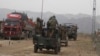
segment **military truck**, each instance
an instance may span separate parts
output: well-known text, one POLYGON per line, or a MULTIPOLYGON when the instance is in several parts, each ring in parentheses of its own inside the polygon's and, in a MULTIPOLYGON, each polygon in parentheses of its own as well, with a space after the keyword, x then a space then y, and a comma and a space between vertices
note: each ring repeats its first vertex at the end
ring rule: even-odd
POLYGON ((38 21, 38 24, 36 24, 36 28, 35 29, 40 30, 41 30, 42 27, 42 31, 36 31, 34 36, 33 37, 34 48, 34 52, 37 53, 39 49, 41 51, 44 49, 50 50, 50 49, 54 50, 54 53, 57 54, 60 52, 60 44, 61 46, 60 41, 60 35, 59 37, 57 26, 56 28, 57 22, 54 16, 53 16, 48 20, 47 25, 47 27, 40 26, 40 28, 37 28, 37 25, 40 25, 41 23, 41 19, 40 21, 39 19, 40 23, 38 21), (54 23, 54 25, 51 24, 54 23), (54 22, 54 20, 55 20, 55 21, 54 22), (42 33, 41 34, 41 32, 42 32, 42 33))
POLYGON ((68 33, 66 34, 68 35, 68 39, 72 39, 77 40, 77 28, 78 30, 77 24, 70 23, 66 23, 65 24, 67 27, 66 26, 67 30, 68 33))

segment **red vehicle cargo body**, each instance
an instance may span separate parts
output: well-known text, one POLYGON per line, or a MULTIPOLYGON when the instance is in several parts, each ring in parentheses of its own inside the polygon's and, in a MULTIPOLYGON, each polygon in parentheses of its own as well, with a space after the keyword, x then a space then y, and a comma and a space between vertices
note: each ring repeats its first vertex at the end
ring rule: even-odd
POLYGON ((32 22, 32 20, 29 20, 26 14, 17 12, 12 12, 14 13, 11 13, 7 15, 7 19, 3 22, 3 33, 5 37, 9 37, 7 36, 12 37, 18 37, 16 38, 21 37, 21 38, 24 37, 22 38, 26 37, 27 34, 27 36, 32 35, 32 34, 34 30, 33 30, 35 23, 32 22))

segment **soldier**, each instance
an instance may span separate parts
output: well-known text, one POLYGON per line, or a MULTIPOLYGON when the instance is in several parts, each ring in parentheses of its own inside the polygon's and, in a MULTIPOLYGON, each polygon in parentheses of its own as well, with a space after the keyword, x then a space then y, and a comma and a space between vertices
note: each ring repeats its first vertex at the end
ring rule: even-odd
POLYGON ((58 23, 55 16, 51 16, 53 17, 50 17, 49 21, 47 23, 47 27, 50 28, 57 28, 55 27, 59 24, 58 23))
POLYGON ((42 34, 42 32, 43 20, 39 18, 38 17, 36 21, 36 25, 35 29, 37 34, 42 34))
POLYGON ((66 40, 67 35, 65 34, 67 34, 66 29, 66 27, 62 25, 61 24, 59 28, 61 39, 62 40, 66 40))
POLYGON ((55 31, 58 24, 58 23, 55 16, 54 16, 50 17, 50 18, 47 23, 48 34, 46 34, 50 37, 52 37, 54 32, 55 31))
POLYGON ((76 26, 78 25, 73 25, 72 28, 73 31, 77 32, 78 27, 76 26))

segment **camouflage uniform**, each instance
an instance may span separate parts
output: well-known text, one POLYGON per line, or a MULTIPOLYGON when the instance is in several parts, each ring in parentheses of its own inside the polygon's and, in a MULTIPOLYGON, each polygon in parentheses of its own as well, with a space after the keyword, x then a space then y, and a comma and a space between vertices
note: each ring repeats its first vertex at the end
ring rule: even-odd
POLYGON ((52 29, 56 28, 56 27, 58 23, 55 16, 52 16, 47 23, 47 27, 50 28, 54 28, 52 29))
POLYGON ((60 25, 59 27, 59 31, 61 39, 61 40, 65 40, 67 36, 66 34, 67 34, 66 30, 67 31, 65 26, 60 25))
POLYGON ((36 27, 35 28, 35 32, 38 34, 42 34, 42 32, 43 20, 39 18, 37 18, 36 27))
POLYGON ((77 26, 73 25, 72 28, 73 31, 77 32, 77 28, 78 30, 77 26))
POLYGON ((47 35, 51 37, 52 37, 56 29, 58 23, 55 16, 54 16, 50 17, 50 18, 47 23, 48 34, 47 35))

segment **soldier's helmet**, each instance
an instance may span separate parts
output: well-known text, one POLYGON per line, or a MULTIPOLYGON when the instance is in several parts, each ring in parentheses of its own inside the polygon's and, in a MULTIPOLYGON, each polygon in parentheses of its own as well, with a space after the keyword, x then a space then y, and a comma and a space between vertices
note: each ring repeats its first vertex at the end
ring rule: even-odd
POLYGON ((57 18, 54 16, 56 15, 52 16, 52 18, 57 18))
POLYGON ((37 20, 38 21, 41 19, 38 17, 37 20))
POLYGON ((49 20, 50 20, 57 18, 55 16, 51 16, 49 20))

